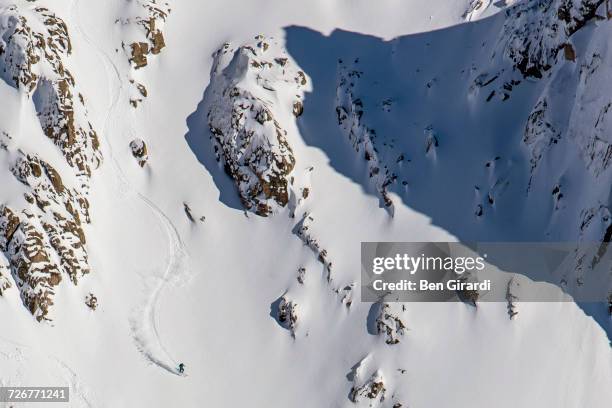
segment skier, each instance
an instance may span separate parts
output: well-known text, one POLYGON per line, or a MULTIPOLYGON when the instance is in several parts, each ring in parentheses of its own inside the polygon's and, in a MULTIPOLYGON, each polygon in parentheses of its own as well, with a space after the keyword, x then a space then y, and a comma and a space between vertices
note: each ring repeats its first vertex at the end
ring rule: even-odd
POLYGON ((185 370, 185 366, 184 363, 180 363, 178 366, 178 370, 179 374, 183 374, 185 370))

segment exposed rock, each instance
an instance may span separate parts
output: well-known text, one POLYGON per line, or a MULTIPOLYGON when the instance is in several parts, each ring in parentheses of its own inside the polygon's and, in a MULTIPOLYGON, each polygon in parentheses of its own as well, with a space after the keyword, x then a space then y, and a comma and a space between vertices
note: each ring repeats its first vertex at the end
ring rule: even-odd
POLYGON ((531 177, 533 177, 539 163, 546 151, 559 142, 561 135, 552 122, 549 112, 549 106, 546 97, 542 97, 531 111, 526 124, 523 138, 523 142, 529 149, 531 153, 530 164, 531 162, 531 177))
POLYGON ((363 73, 356 69, 351 69, 343 63, 340 68, 336 97, 336 111, 338 123, 357 152, 363 151, 363 156, 367 162, 369 176, 376 188, 385 207, 393 214, 393 203, 387 191, 389 185, 394 182, 396 177, 380 159, 376 145, 376 131, 368 127, 363 121, 364 109, 363 101, 358 96, 356 86, 363 73))
POLYGON ((226 44, 216 52, 210 87, 207 92, 209 108, 207 116, 214 143, 217 160, 223 160, 225 170, 234 181, 244 207, 262 216, 266 216, 287 205, 291 194, 295 194, 290 181, 296 161, 290 144, 286 125, 277 119, 282 116, 282 105, 291 112, 293 101, 283 95, 301 95, 306 79, 289 60, 285 52, 274 42, 258 35, 255 42, 236 48, 226 44), (280 59, 284 61, 283 65, 272 62, 280 59), (279 98, 277 103, 272 104, 269 100, 279 98))
POLYGON ((512 321, 518 313, 516 302, 518 301, 518 297, 515 293, 520 285, 517 280, 513 277, 508 281, 506 293, 507 307, 509 317, 512 321))
POLYGON ((72 172, 61 175, 54 167, 38 156, 11 150, 11 137, 3 131, 1 146, 15 158, 10 168, 13 175, 25 186, 24 204, 0 205, 0 249, 9 265, 2 265, 4 285, 12 280, 19 292, 23 303, 38 320, 48 320, 56 289, 64 277, 73 284, 90 271, 83 224, 89 222, 89 204, 87 197, 90 174, 101 164, 98 136, 88 120, 84 97, 78 90, 77 84, 67 65, 72 48, 67 26, 64 21, 46 8, 9 6, 0 10, 0 74, 3 80, 15 88, 34 104, 43 132, 54 144, 72 172))
POLYGON ((136 158, 140 167, 144 167, 148 160, 148 152, 146 144, 142 139, 137 138, 131 141, 129 145, 133 156, 136 158))
POLYGON ((432 126, 428 126, 424 131, 425 137, 425 153, 427 154, 431 154, 429 153, 435 154, 435 150, 439 145, 438 137, 434 131, 432 126))
MULTIPOLYGON (((472 306, 477 307, 477 302, 479 298, 480 294, 478 290, 472 289, 463 288, 457 290, 457 295, 460 300, 472 306)), ((471 276, 465 276, 468 274, 464 274, 458 281, 462 283, 467 283, 471 280, 471 276)))
POLYGON ((24 198, 31 206, 19 213, 5 206, 1 206, 0 227, 0 249, 9 261, 11 273, 20 291, 23 302, 38 320, 48 319, 49 307, 53 304, 54 288, 61 282, 63 274, 74 284, 90 271, 85 236, 82 226, 82 222, 89 222, 89 209, 87 199, 82 196, 79 190, 65 186, 58 172, 47 163, 34 156, 25 155, 19 151, 18 157, 11 169, 16 178, 29 188, 24 198))
POLYGON ((135 69, 139 69, 148 65, 148 58, 152 55, 158 55, 166 45, 162 29, 165 22, 170 12, 169 4, 156 0, 136 0, 131 3, 133 18, 123 21, 123 24, 135 25, 138 29, 136 35, 129 38, 126 46, 124 41, 124 48, 129 54, 129 59, 135 69))
POLYGON ((297 325, 298 321, 297 304, 290 300, 284 295, 280 300, 278 306, 277 317, 280 324, 287 329, 291 331, 292 334, 295 338, 295 332, 297 325))
POLYGON ((295 101, 293 105, 293 113, 296 118, 302 115, 303 113, 304 108, 303 107, 303 103, 300 101, 295 101))
POLYGON ((360 385, 355 384, 351 389, 349 397, 352 402, 356 403, 360 403, 364 402, 369 404, 371 406, 370 402, 380 402, 384 401, 386 391, 382 374, 380 371, 376 371, 366 382, 360 385))
POLYGON ((299 284, 304 284, 305 281, 306 269, 307 268, 301 267, 299 268, 298 269, 297 280, 299 284))
POLYGON ((12 279, 10 276, 10 265, 8 261, 2 252, 0 252, 0 296, 2 296, 6 290, 10 289, 13 285, 12 284, 12 279))
POLYGON ((596 10, 605 0, 538 0, 532 1, 519 2, 507 11, 508 15, 501 38, 499 48, 503 49, 504 55, 512 61, 515 68, 525 77, 541 78, 556 62, 559 51, 564 49, 567 56, 566 44, 570 44, 570 37, 596 16, 596 10))
POLYGON ((98 304, 98 300, 96 296, 93 293, 89 293, 85 298, 85 305, 90 308, 90 309, 95 311, 97 308, 98 304))
POLYGON ((378 315, 376 318, 376 327, 377 333, 385 338, 385 342, 390 345, 396 344, 400 342, 400 339, 404 334, 406 327, 405 325, 399 316, 400 312, 391 310, 393 309, 389 303, 383 303, 379 305, 378 315))
POLYGON ((58 17, 47 9, 40 7, 30 10, 20 9, 16 5, 0 10, 0 36, 4 41, 0 47, 0 64, 3 74, 3 79, 33 98, 43 131, 61 151, 69 165, 76 168, 80 175, 90 176, 91 170, 98 167, 101 161, 98 137, 87 119, 87 113, 82 95, 78 93, 74 78, 65 66, 65 61, 71 52, 71 44, 66 24, 58 17))
POLYGON ((19 289, 22 301, 35 318, 40 321, 46 319, 50 308, 53 304, 53 298, 55 294, 55 288, 61 281, 61 273, 57 264, 52 261, 53 249, 46 238, 44 230, 37 218, 33 214, 25 212, 19 216, 6 206, 0 206, 0 247, 11 264, 12 277, 19 289))
POLYGON ((301 239, 303 243, 313 251, 319 262, 323 265, 324 269, 327 273, 327 278, 328 282, 331 281, 331 274, 332 262, 328 260, 328 254, 327 250, 322 248, 318 241, 312 234, 310 228, 314 218, 309 213, 304 213, 302 218, 296 226, 294 230, 295 234, 301 239))

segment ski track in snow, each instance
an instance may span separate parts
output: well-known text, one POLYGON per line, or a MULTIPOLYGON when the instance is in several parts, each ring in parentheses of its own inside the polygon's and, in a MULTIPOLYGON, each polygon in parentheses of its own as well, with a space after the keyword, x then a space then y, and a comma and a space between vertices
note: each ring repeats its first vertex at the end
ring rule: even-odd
MULTIPOLYGON (((125 175, 113 154, 112 147, 107 137, 111 119, 115 112, 124 90, 122 78, 118 68, 109 56, 98 46, 94 43, 82 28, 78 16, 78 8, 79 0, 74 0, 72 4, 72 13, 76 28, 83 38, 102 58, 106 67, 110 65, 116 78, 117 89, 108 108, 104 123, 102 138, 107 148, 108 157, 118 181, 118 190, 121 196, 129 195, 134 197, 147 207, 155 216, 165 232, 168 242, 168 258, 165 269, 161 277, 156 278, 156 282, 149 294, 144 305, 136 310, 130 321, 130 325, 137 348, 144 355, 147 360, 173 374, 180 375, 177 371, 178 362, 174 359, 163 345, 158 329, 157 308, 161 293, 168 283, 178 283, 188 269, 186 260, 188 255, 177 229, 167 215, 153 202, 134 188, 125 175)), ((108 89, 113 89, 110 78, 108 89)))

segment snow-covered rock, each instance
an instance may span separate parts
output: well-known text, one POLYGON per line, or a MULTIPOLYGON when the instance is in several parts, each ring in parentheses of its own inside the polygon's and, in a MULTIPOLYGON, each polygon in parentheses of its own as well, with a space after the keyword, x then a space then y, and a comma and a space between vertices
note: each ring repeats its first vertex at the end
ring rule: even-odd
POLYGON ((336 111, 338 124, 346 135, 356 152, 361 154, 367 162, 369 176, 378 191, 385 206, 393 214, 393 203, 388 193, 388 187, 396 180, 396 175, 391 173, 388 167, 379 157, 376 141, 376 131, 367 126, 363 118, 364 114, 363 102, 359 95, 360 90, 358 85, 363 72, 358 70, 358 60, 352 66, 341 63, 339 70, 339 75, 336 98, 336 111))
POLYGON ((133 27, 136 30, 130 30, 128 38, 123 43, 124 50, 128 53, 130 61, 135 70, 147 66, 149 57, 160 54, 162 50, 166 46, 163 31, 163 27, 168 16, 171 10, 168 3, 160 0, 127 0, 128 4, 126 12, 130 17, 122 21, 123 24, 133 27))
POLYGON ((514 67, 525 77, 541 78, 556 62, 560 51, 563 50, 567 58, 574 53, 570 38, 587 23, 596 18, 596 11, 605 0, 536 0, 518 2, 507 10, 508 17, 505 24, 500 42, 500 46, 505 56, 511 60, 514 67))
POLYGON ((216 52, 207 99, 209 108, 207 116, 217 158, 223 161, 225 170, 233 179, 244 207, 262 216, 270 215, 289 203, 291 195, 299 194, 294 188, 294 169, 296 161, 290 141, 293 136, 288 133, 288 121, 294 117, 287 114, 292 112, 296 116, 302 113, 301 98, 308 82, 304 73, 292 62, 276 40, 257 36, 253 42, 237 47, 226 44, 216 52))
POLYGON ((20 149, 14 150, 12 138, 4 131, 3 149, 14 158, 8 170, 25 188, 23 205, 2 205, 2 221, 0 225, 0 248, 9 262, 12 278, 16 283, 24 303, 38 320, 48 319, 56 287, 64 277, 74 284, 90 270, 83 225, 90 222, 88 194, 90 173, 100 165, 102 158, 97 134, 88 120, 84 97, 78 90, 75 78, 68 69, 67 64, 72 50, 67 24, 53 12, 43 7, 32 8, 11 6, 0 10, 0 64, 4 80, 25 95, 28 103, 33 103, 43 132, 57 148, 58 152, 50 152, 48 157, 53 158, 59 153, 67 165, 62 165, 63 175, 48 161, 36 154, 29 154, 20 149))

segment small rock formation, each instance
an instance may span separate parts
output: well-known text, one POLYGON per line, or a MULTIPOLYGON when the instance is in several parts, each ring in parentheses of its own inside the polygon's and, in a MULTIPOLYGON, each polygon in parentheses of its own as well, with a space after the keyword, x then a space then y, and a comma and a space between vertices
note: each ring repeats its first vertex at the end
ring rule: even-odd
POLYGON ((523 143, 527 146, 531 153, 530 164, 531 162, 531 179, 533 177, 537 167, 545 152, 560 141, 561 135, 552 122, 549 112, 549 106, 546 97, 542 97, 536 104, 529 116, 525 128, 523 139, 523 143))
POLYGON ((303 243, 311 249, 317 257, 317 259, 324 267, 324 269, 327 273, 327 278, 328 282, 331 281, 331 272, 332 264, 328 259, 328 255, 327 250, 322 248, 318 241, 312 234, 310 229, 310 225, 314 220, 311 214, 304 213, 302 218, 295 228, 294 233, 301 239, 303 243))
POLYGON ((339 80, 336 95, 336 111, 338 124, 351 142, 356 152, 363 151, 363 156, 367 162, 369 176, 376 188, 385 207, 393 214, 393 203, 388 192, 388 188, 396 179, 396 175, 391 173, 387 165, 380 159, 376 144, 376 131, 368 127, 363 121, 364 111, 363 101, 357 94, 356 86, 364 72, 350 68, 341 63, 339 70, 339 80))
POLYGON ((0 296, 4 295, 4 292, 12 287, 12 278, 10 278, 10 265, 8 261, 2 252, 0 252, 0 296))
POLYGON ((91 309, 91 310, 95 311, 98 305, 98 300, 96 296, 92 293, 89 293, 85 298, 85 305, 91 309))
POLYGON ((304 267, 299 267, 298 270, 297 279, 298 283, 303 284, 304 284, 305 280, 306 272, 306 268, 304 267))
POLYGON ((162 30, 165 22, 170 12, 169 4, 156 0, 136 0, 130 2, 130 7, 129 14, 136 16, 121 22, 124 24, 135 25, 137 29, 128 40, 123 43, 124 50, 128 52, 130 61, 135 70, 147 66, 148 62, 148 58, 152 55, 158 55, 166 45, 162 30))
MULTIPOLYGON (((477 307, 477 304, 480 294, 478 290, 468 289, 457 289, 456 293, 458 297, 461 301, 466 303, 474 307, 477 307)), ((462 283, 467 283, 471 277, 463 275, 458 281, 462 283)))
POLYGON ((424 131, 425 139, 425 154, 431 154, 435 159, 436 150, 439 145, 438 137, 434 131, 432 126, 427 126, 424 131))
POLYGON ((518 291, 517 290, 520 285, 517 280, 513 277, 508 281, 506 293, 507 308, 509 317, 512 321, 518 313, 516 303, 519 297, 514 294, 518 291))
POLYGON ((261 216, 267 216, 288 205, 291 195, 298 195, 293 191, 294 169, 296 162, 291 145, 286 123, 282 123, 278 118, 283 116, 283 111, 295 109, 300 113, 301 101, 294 98, 301 98, 307 82, 305 75, 289 59, 285 51, 272 39, 256 36, 254 42, 235 48, 227 43, 216 52, 210 85, 207 92, 209 110, 207 116, 217 160, 223 160, 225 171, 235 182, 241 201, 245 208, 261 216), (277 97, 279 102, 272 103, 277 97))
POLYGON ((137 160, 140 167, 144 167, 148 160, 148 152, 146 144, 142 139, 137 138, 131 141, 129 146, 134 157, 137 160))
POLYGON ((280 324, 285 328, 291 332, 293 337, 295 337, 295 332, 297 325, 298 319, 297 308, 297 304, 290 300, 285 295, 281 298, 278 306, 277 317, 280 324))
POLYGON ((354 288, 356 284, 352 282, 352 284, 344 286, 342 289, 337 289, 336 292, 337 293, 341 296, 341 303, 345 305, 348 310, 351 307, 353 302, 354 288))
MULTIPOLYGON (((380 371, 375 371, 369 379, 362 384, 359 385, 355 383, 350 392, 349 399, 355 403, 364 403, 371 407, 377 405, 371 405, 374 403, 378 404, 384 401, 386 391, 382 374, 380 371)), ((355 381, 358 380, 356 375, 355 381)))
POLYGON ((391 345, 399 343, 401 337, 403 337, 406 327, 405 325, 399 316, 400 312, 391 310, 393 309, 389 303, 381 303, 379 306, 378 316, 376 318, 376 329, 377 333, 385 338, 385 343, 391 345))
POLYGON ((148 92, 144 84, 139 83, 132 79, 128 82, 134 87, 130 89, 130 97, 129 101, 133 108, 137 108, 139 104, 143 102, 143 98, 145 98, 148 96, 148 92))

